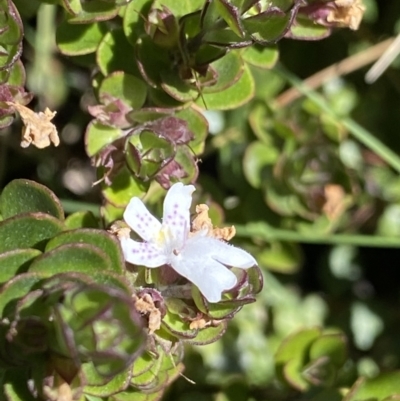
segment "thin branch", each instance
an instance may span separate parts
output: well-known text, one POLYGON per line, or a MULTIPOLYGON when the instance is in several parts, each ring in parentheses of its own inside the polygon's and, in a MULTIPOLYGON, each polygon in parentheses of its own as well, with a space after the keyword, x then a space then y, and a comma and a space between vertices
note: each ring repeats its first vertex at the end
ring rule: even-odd
MULTIPOLYGON (((361 52, 351 56, 320 71, 303 81, 304 84, 310 89, 316 89, 326 82, 334 78, 348 74, 374 62, 388 49, 390 45, 394 42, 395 38, 392 37, 373 46, 361 52)), ((284 107, 291 103, 303 95, 296 87, 292 87, 275 99, 276 103, 278 107, 284 107)))

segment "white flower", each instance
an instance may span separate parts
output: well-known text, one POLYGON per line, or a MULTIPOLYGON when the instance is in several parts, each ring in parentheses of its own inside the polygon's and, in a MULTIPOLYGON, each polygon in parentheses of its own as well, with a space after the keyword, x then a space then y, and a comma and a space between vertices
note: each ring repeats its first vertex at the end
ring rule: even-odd
POLYGON ((250 254, 241 249, 230 245, 218 239, 207 236, 208 230, 203 230, 190 234, 190 208, 194 186, 176 183, 169 190, 164 201, 163 219, 162 224, 152 215, 140 199, 136 197, 132 198, 124 213, 124 221, 145 241, 139 242, 126 237, 120 238, 121 244, 125 259, 132 264, 142 265, 152 269, 168 264, 179 274, 197 286, 201 292, 209 302, 217 302, 221 300, 221 293, 234 287, 237 282, 236 275, 225 266, 232 266, 245 269, 255 265, 256 261, 250 254))

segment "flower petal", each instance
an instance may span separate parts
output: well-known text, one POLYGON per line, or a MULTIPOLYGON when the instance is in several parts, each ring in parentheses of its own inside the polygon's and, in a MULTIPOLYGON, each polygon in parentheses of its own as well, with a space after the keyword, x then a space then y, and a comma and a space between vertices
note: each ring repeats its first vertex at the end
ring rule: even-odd
POLYGON ((194 242, 198 248, 202 249, 203 258, 208 256, 225 265, 245 269, 246 269, 258 264, 254 257, 242 249, 229 244, 215 238, 204 236, 204 234, 200 232, 195 236, 189 239, 186 248, 190 245, 190 242, 194 242))
POLYGON ((190 256, 182 254, 182 258, 176 258, 172 265, 173 269, 198 287, 200 291, 209 302, 220 302, 222 292, 230 289, 236 285, 237 281, 236 275, 223 265, 212 259, 208 258, 204 258, 204 254, 199 250, 198 254, 191 254, 190 256))
POLYGON ((164 201, 163 214, 163 225, 167 226, 172 236, 177 242, 182 244, 187 237, 190 229, 190 208, 192 200, 192 196, 191 196, 195 189, 194 185, 184 185, 181 183, 173 184, 167 193, 164 201))
POLYGON ((138 242, 133 240, 129 238, 121 238, 120 241, 124 256, 125 260, 133 264, 145 266, 151 268, 160 267, 166 263, 166 258, 165 254, 162 249, 158 247, 153 244, 145 242, 138 242))
POLYGON ((133 197, 130 201, 125 211, 123 216, 125 221, 133 231, 135 231, 140 237, 146 241, 151 241, 156 239, 161 229, 161 224, 147 209, 143 202, 137 197, 133 197))

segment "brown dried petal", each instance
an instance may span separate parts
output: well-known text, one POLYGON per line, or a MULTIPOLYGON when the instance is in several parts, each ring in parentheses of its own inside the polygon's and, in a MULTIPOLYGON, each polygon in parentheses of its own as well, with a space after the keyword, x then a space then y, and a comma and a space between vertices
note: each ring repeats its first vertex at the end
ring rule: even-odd
POLYGON ((32 144, 40 149, 47 147, 52 143, 56 146, 58 146, 60 142, 58 135, 57 129, 51 121, 54 117, 56 113, 47 108, 46 108, 44 112, 40 112, 36 113, 24 106, 20 104, 12 102, 7 102, 7 105, 11 106, 19 113, 24 125, 22 136, 21 147, 25 148, 32 144))
POLYGON ((149 334, 153 333, 161 327, 162 316, 161 312, 154 303, 153 299, 149 293, 145 293, 138 297, 137 295, 133 295, 133 299, 135 303, 135 308, 140 314, 148 317, 148 324, 149 334))
POLYGON ((363 0, 334 0, 336 7, 331 10, 327 17, 327 22, 332 23, 336 25, 344 27, 348 27, 353 30, 357 30, 362 20, 366 8, 362 1, 363 0))
POLYGON ((199 232, 197 231, 207 230, 207 235, 216 239, 228 241, 234 237, 236 233, 235 226, 221 228, 217 227, 213 228, 212 222, 208 215, 209 208, 206 204, 201 204, 196 206, 196 210, 197 216, 193 219, 192 224, 192 233, 199 232))
POLYGON ((346 207, 345 196, 345 192, 341 185, 334 184, 329 184, 325 186, 324 191, 326 201, 323 207, 323 211, 330 220, 334 220, 338 218, 342 214, 346 207))

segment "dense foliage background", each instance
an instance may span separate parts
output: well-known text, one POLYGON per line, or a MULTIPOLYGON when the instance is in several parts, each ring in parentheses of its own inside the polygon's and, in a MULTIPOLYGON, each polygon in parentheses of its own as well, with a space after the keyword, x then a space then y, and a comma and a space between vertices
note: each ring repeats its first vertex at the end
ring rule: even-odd
MULTIPOLYGON (((254 254, 263 272, 264 286, 255 303, 248 305, 230 321, 227 333, 218 341, 206 346, 187 346, 184 362, 186 369, 184 373, 195 385, 181 377, 172 384, 163 399, 181 401, 307 400, 336 401, 400 399, 400 387, 399 305, 400 209, 400 148, 399 131, 400 62, 397 58, 377 82, 368 85, 364 79, 368 65, 356 66, 359 59, 377 43, 395 35, 399 30, 400 3, 395 0, 380 1, 364 0, 366 10, 362 24, 357 31, 336 28, 323 40, 296 40, 284 38, 271 51, 269 68, 250 67, 256 83, 252 100, 228 110, 213 110, 208 107, 206 94, 197 104, 204 111, 211 127, 203 151, 199 156, 197 186, 202 200, 210 204, 217 223, 235 224, 237 229, 236 243, 254 254), (351 72, 329 79, 328 74, 319 79, 313 91, 309 92, 301 86, 301 81, 353 55, 359 55, 350 62, 351 72), (287 97, 296 89, 304 92, 295 98, 287 97), (369 380, 354 385, 361 376, 369 380), (323 344, 319 355, 317 340, 323 344)), ((92 118, 87 107, 96 103, 91 88, 99 69, 93 69, 93 54, 62 55, 55 43, 57 28, 64 21, 61 7, 32 0, 13 0, 22 17, 25 34, 21 59, 27 73, 26 88, 35 95, 29 107, 38 111, 47 107, 58 112, 53 121, 59 132, 61 145, 44 149, 20 147, 21 121, 0 130, 0 189, 18 177, 46 184, 60 199, 67 214, 80 210, 91 210, 99 217, 98 207, 104 204, 104 182, 94 187, 92 182, 103 178, 90 161, 85 146, 85 129, 92 118)), ((103 218, 109 224, 116 212, 103 209, 103 218)))

